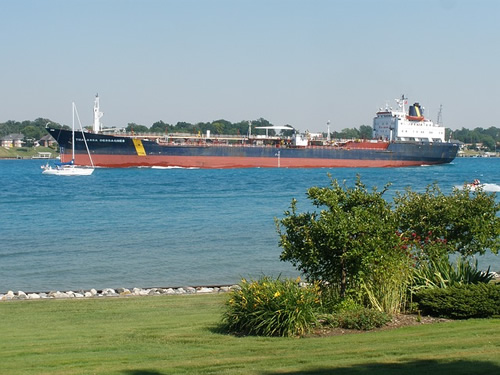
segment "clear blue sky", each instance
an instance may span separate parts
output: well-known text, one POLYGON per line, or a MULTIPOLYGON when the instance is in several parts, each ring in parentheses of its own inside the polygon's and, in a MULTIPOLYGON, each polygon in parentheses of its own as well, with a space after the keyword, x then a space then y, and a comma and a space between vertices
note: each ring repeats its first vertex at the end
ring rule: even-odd
POLYGON ((453 129, 500 126, 500 0, 347 0, 343 1, 329 0, 149 0, 70 0, 1 0, 0 5, 0 122, 31 120, 41 117, 65 124, 71 124, 71 101, 76 102, 83 124, 91 124, 94 94, 99 93, 104 125, 123 127, 130 122, 148 126, 159 120, 173 124, 182 121, 194 123, 224 119, 234 122, 264 118, 276 125, 290 124, 301 130, 325 131, 328 119, 332 130, 370 125, 377 109, 404 94, 413 102, 418 100, 426 109, 426 115, 435 121, 442 104, 444 125, 453 129))

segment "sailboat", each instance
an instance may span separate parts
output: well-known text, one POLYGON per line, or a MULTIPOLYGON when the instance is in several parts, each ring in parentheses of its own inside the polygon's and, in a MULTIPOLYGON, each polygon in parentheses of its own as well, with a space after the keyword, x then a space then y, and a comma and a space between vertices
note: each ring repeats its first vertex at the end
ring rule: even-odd
POLYGON ((41 167, 43 169, 42 174, 53 175, 72 176, 76 176, 91 175, 94 171, 94 165, 92 159, 83 130, 76 107, 75 103, 73 101, 72 106, 72 160, 68 162, 64 163, 60 162, 55 162, 54 167, 48 164, 41 167), (76 114, 80 127, 81 132, 89 158, 92 167, 86 166, 78 166, 74 165, 75 155, 75 114, 76 114))

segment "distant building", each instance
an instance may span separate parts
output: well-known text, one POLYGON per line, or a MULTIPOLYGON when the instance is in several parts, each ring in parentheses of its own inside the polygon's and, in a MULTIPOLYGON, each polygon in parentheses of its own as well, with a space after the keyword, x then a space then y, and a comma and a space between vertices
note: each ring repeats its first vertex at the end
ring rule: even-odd
POLYGON ((23 134, 10 134, 1 138, 0 137, 1 145, 1 146, 6 148, 21 147, 23 146, 23 139, 25 138, 23 134))
POLYGON ((56 142, 54 138, 49 134, 47 134, 38 140, 36 143, 38 146, 47 147, 53 146, 56 142))

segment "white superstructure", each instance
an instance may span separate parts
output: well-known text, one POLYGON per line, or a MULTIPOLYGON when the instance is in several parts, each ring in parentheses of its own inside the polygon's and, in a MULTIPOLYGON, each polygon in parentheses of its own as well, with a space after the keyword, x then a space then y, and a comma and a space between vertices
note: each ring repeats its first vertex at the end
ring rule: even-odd
POLYGON ((373 121, 373 134, 374 138, 392 141, 410 141, 433 142, 445 142, 445 128, 424 117, 423 112, 423 108, 420 107, 419 103, 415 103, 409 107, 409 111, 407 114, 405 106, 408 100, 403 95, 400 99, 396 99, 397 105, 397 109, 393 109, 387 105, 384 109, 380 109, 377 113, 373 121))
POLYGON ((99 103, 99 98, 97 93, 95 98, 94 105, 94 113, 93 132, 98 134, 101 130, 100 118, 104 115, 103 114, 100 110, 99 103))

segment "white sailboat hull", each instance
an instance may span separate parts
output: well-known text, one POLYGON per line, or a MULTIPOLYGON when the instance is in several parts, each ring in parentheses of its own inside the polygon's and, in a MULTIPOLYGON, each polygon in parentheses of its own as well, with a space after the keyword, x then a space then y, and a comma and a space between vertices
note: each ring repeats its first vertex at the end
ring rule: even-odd
POLYGON ((74 176, 83 176, 90 175, 94 172, 94 168, 90 168, 74 166, 65 166, 58 168, 49 167, 45 167, 42 174, 51 175, 74 176))

